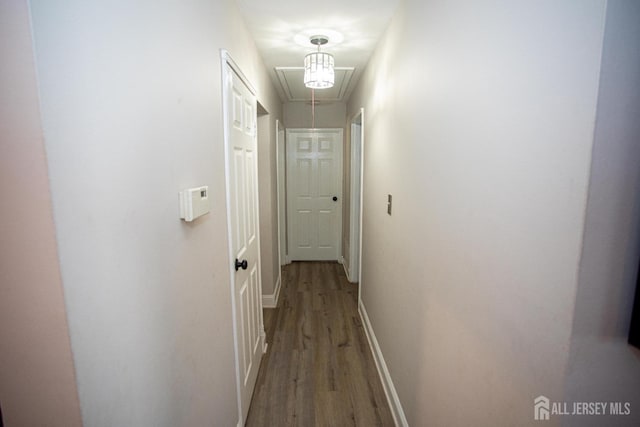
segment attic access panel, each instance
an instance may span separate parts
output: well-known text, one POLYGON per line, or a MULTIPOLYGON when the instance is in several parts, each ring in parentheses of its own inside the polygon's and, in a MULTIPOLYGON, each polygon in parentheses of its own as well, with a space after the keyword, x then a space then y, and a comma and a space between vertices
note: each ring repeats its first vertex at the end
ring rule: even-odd
MULTIPOLYGON (((304 67, 275 67, 275 71, 279 82, 284 93, 288 101, 308 101, 311 97, 311 90, 305 86, 303 81, 304 75, 304 67)), ((355 68, 351 67, 335 67, 335 82, 333 88, 315 90, 315 98, 320 101, 343 101, 352 79, 355 68)))

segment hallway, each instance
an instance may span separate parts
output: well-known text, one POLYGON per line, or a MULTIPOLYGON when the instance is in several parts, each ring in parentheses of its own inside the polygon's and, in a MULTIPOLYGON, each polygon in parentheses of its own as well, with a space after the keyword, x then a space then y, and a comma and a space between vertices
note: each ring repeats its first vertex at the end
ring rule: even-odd
POLYGON ((278 308, 265 310, 265 326, 269 348, 262 361, 246 425, 251 426, 345 426, 349 425, 368 426, 390 426, 394 425, 357 309, 357 285, 348 283, 341 264, 328 262, 295 262, 283 267, 283 286, 278 308))
MULTIPOLYGON (((630 324, 640 305, 640 0, 543 1, 331 0, 312 3, 281 0, 82 1, 0 0, 0 191, 5 202, 0 205, 0 409, 4 426, 105 427, 382 425, 413 426, 536 426, 535 405, 586 402, 630 403, 632 414, 579 415, 550 414, 549 425, 588 426, 612 425, 640 426, 640 349, 629 344, 630 324), (326 200, 322 228, 308 233, 310 245, 320 236, 338 250, 334 257, 292 257, 295 220, 290 211, 296 196, 326 200), (329 188, 329 162, 315 155, 314 139, 286 139, 295 129, 342 131, 341 186, 329 188), (309 262, 280 266, 287 259, 338 259, 343 263, 309 262), (231 135, 242 132, 243 151, 233 148, 231 135), (309 153, 291 159, 286 147, 309 153), (286 171, 299 160, 298 175, 286 171)), ((298 212, 315 222, 316 203, 298 212)), ((324 140, 318 150, 326 157, 335 147, 324 140)))

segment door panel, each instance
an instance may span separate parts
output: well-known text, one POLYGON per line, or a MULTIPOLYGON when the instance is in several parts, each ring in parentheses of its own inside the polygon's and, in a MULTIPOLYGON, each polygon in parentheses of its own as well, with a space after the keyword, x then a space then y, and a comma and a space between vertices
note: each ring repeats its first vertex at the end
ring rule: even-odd
POLYGON ((333 137, 328 136, 318 135, 319 148, 319 152, 329 153, 333 151, 334 147, 334 141, 333 137))
POLYGON ((255 157, 255 152, 251 150, 247 150, 245 155, 246 157, 247 195, 248 207, 247 211, 248 223, 248 244, 252 244, 256 238, 257 228, 257 209, 258 195, 256 190, 257 182, 257 171, 254 165, 257 165, 257 160, 255 157))
POLYGON ((251 317, 252 337, 252 353, 255 354, 259 351, 260 333, 259 314, 262 313, 261 300, 261 293, 259 285, 259 275, 257 267, 255 265, 250 274, 250 279, 252 295, 251 317))
POLYGON ((328 197, 330 198, 336 195, 335 180, 333 179, 336 169, 334 163, 334 159, 318 159, 318 197, 328 197))
POLYGON ((311 248, 312 243, 311 238, 312 219, 312 215, 311 211, 307 210, 298 210, 298 226, 297 233, 295 234, 297 242, 297 246, 301 248, 311 248))
POLYGON ((234 149, 233 156, 234 170, 234 174, 233 178, 235 190, 231 193, 232 203, 233 203, 236 214, 230 217, 233 224, 234 252, 238 252, 243 249, 246 241, 246 224, 243 215, 246 210, 245 204, 246 200, 246 196, 244 193, 244 175, 243 171, 245 170, 244 161, 245 159, 243 150, 239 149, 234 149))
POLYGON ((248 313, 249 302, 249 281, 246 279, 238 289, 239 298, 241 302, 239 306, 241 313, 240 318, 242 325, 241 329, 242 333, 242 348, 243 372, 244 376, 243 381, 246 385, 250 364, 251 366, 251 352, 247 350, 250 348, 250 340, 248 330, 250 323, 247 318, 247 313, 244 313, 245 309, 248 313))
POLYGON ((296 185, 297 191, 297 197, 305 197, 312 198, 312 192, 311 188, 312 182, 312 164, 311 160, 307 159, 297 159, 297 163, 296 167, 297 171, 296 185))
POLYGON ((288 129, 287 134, 287 188, 289 256, 291 260, 338 260, 340 253, 340 239, 342 227, 342 129, 288 129))
POLYGON ((328 210, 320 210, 318 214, 318 247, 323 249, 330 248, 334 243, 332 239, 333 213, 328 210))
POLYGON ((299 152, 309 153, 311 150, 312 141, 312 137, 308 135, 299 135, 298 139, 296 140, 297 150, 299 152))

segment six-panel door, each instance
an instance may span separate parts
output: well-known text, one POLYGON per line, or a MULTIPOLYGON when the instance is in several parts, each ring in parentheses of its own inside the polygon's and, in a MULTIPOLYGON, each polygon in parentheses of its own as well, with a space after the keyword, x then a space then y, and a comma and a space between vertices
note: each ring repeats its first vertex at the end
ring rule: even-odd
POLYGON ((342 223, 342 129, 288 129, 287 134, 287 184, 289 256, 291 260, 338 260, 340 253, 340 239, 342 223))
POLYGON ((263 351, 261 340, 264 336, 262 317, 259 239, 257 178, 256 99, 239 77, 231 69, 227 69, 227 127, 229 131, 227 153, 228 177, 229 217, 232 261, 234 265, 232 273, 236 344, 236 354, 238 366, 240 406, 243 420, 246 419, 263 351))

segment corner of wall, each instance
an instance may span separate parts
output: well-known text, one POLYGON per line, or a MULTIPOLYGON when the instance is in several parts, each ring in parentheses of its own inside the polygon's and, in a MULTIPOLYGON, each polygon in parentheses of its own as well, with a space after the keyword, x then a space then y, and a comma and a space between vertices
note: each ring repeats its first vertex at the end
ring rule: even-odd
POLYGON ((7 203, 0 204, 0 234, 2 238, 0 265, 0 339, 2 346, 0 353, 0 398, 4 423, 9 426, 35 425, 78 426, 82 424, 58 254, 46 155, 42 133, 37 79, 35 69, 28 1, 0 1, 0 46, 3 65, 0 72, 0 127, 3 133, 0 148, 0 194, 7 203))
POLYGON ((640 390, 636 383, 640 375, 640 351, 630 346, 627 339, 640 255, 640 173, 637 162, 640 157, 640 126, 636 115, 640 108, 640 97, 628 88, 640 88, 640 53, 635 42, 640 39, 640 4, 631 0, 607 1, 603 37, 598 100, 596 114, 588 198, 571 340, 570 355, 565 382, 566 400, 574 401, 630 402, 633 409, 629 416, 610 416, 585 420, 572 417, 568 425, 601 425, 622 422, 636 424, 640 421, 640 390))

